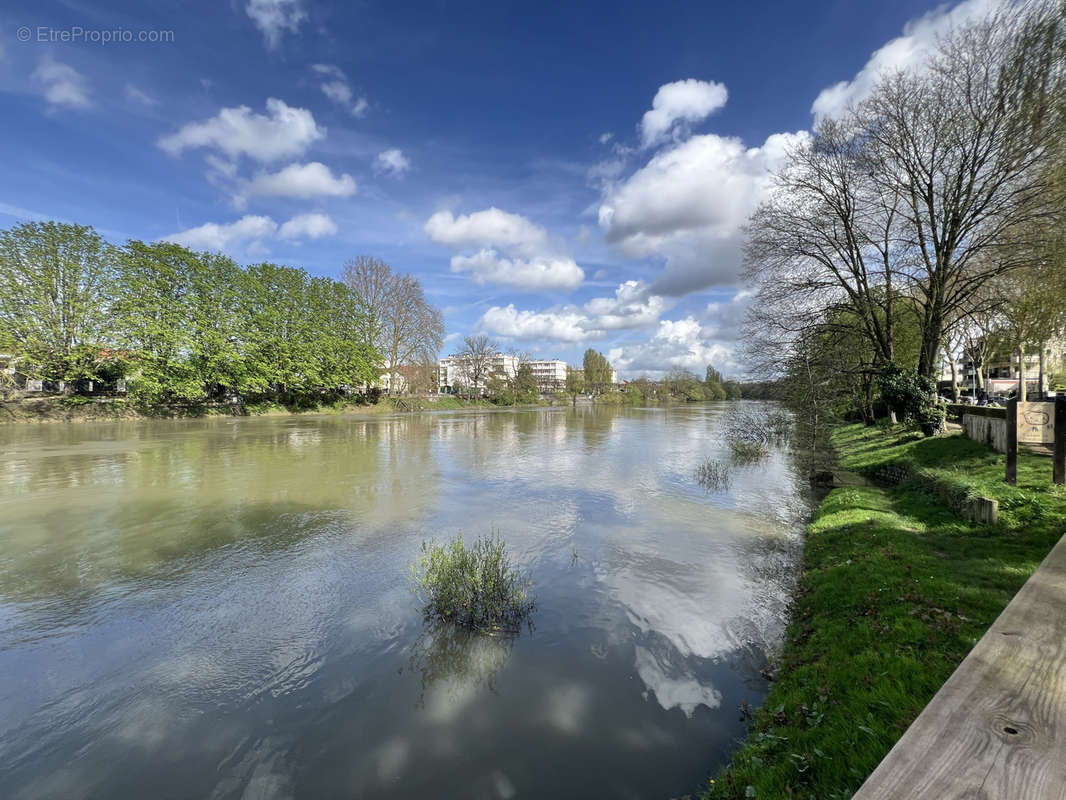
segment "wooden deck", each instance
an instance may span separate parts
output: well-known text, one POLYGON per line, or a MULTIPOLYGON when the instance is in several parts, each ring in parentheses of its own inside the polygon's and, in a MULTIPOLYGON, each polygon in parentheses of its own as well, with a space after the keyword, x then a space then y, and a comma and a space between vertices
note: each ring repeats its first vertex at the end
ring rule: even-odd
POLYGON ((919 798, 942 800, 1066 800, 1066 536, 1056 546, 856 794, 853 800, 877 800, 919 798))

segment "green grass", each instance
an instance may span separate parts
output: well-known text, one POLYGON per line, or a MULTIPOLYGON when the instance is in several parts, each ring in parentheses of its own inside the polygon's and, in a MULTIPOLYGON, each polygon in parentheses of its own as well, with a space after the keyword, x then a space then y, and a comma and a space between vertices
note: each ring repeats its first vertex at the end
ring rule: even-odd
POLYGON ((1000 500, 1000 521, 994 526, 974 526, 942 506, 924 482, 909 481, 894 489, 844 487, 829 493, 808 529, 805 561, 784 646, 766 704, 751 715, 751 734, 705 791, 705 798, 850 798, 1066 530, 1066 491, 1051 485, 1051 459, 1021 453, 1016 488, 1003 483, 1004 457, 958 435, 926 439, 906 432, 859 426, 837 429, 832 438, 843 468, 870 475, 885 465, 904 463, 971 491, 1000 500))

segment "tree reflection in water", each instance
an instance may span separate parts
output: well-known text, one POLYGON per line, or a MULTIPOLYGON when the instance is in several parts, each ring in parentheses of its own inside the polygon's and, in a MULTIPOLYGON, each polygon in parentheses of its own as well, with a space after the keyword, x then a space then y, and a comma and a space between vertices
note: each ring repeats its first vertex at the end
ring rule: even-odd
MULTIPOLYGON (((407 667, 409 671, 419 671, 421 678, 420 694, 415 708, 424 708, 427 694, 433 690, 442 691, 451 699, 464 697, 483 687, 495 693, 497 676, 508 660, 516 640, 521 634, 521 629, 485 632, 461 627, 449 622, 427 619, 422 632, 413 644, 407 667)), ((527 622, 527 630, 532 634, 533 622, 527 622)))

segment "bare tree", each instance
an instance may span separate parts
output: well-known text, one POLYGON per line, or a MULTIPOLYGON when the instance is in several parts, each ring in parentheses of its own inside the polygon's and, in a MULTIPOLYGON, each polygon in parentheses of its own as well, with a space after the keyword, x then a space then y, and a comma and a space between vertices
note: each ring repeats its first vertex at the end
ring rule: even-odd
POLYGON ((364 345, 371 347, 384 358, 390 375, 389 390, 390 395, 398 392, 400 367, 415 361, 435 360, 443 343, 444 323, 442 313, 427 302, 420 282, 411 275, 395 274, 390 265, 379 259, 364 255, 347 262, 343 268, 342 279, 358 299, 364 319, 362 336, 364 345))
POLYGON ((1032 0, 1019 7, 1012 4, 945 37, 924 71, 899 72, 885 76, 852 117, 863 134, 872 177, 883 197, 901 197, 900 255, 893 264, 918 312, 922 335, 918 373, 934 376, 943 337, 949 321, 960 317, 972 295, 989 281, 1022 265, 1018 252, 1007 246, 1010 229, 1056 212, 1047 203, 1046 171, 1042 167, 1048 149, 1062 136, 1066 79, 1063 54, 1063 20, 1056 0, 1032 0), (990 250, 995 258, 978 258, 990 250))
POLYGON ((787 166, 776 176, 771 198, 757 209, 751 220, 745 256, 745 278, 757 286, 757 305, 768 312, 775 326, 787 339, 809 330, 812 325, 827 325, 823 310, 848 308, 849 335, 859 334, 869 340, 877 362, 892 362, 894 355, 893 331, 897 297, 891 265, 895 252, 898 193, 880 191, 871 178, 861 132, 853 120, 846 123, 828 119, 819 124, 811 141, 790 151, 787 166))
POLYGON ((364 317, 362 344, 381 353, 382 349, 385 321, 394 279, 392 269, 385 261, 366 255, 361 255, 345 263, 342 272, 342 280, 351 290, 357 298, 364 317))
POLYGON ((497 343, 484 334, 464 337, 463 346, 460 352, 465 373, 472 390, 482 390, 491 370, 492 360, 498 350, 497 343))
POLYGON ((443 316, 439 310, 428 304, 419 280, 410 275, 396 275, 391 282, 384 312, 381 352, 385 355, 390 376, 390 396, 397 393, 399 369, 403 365, 410 365, 414 362, 435 359, 441 348, 445 331, 443 316))

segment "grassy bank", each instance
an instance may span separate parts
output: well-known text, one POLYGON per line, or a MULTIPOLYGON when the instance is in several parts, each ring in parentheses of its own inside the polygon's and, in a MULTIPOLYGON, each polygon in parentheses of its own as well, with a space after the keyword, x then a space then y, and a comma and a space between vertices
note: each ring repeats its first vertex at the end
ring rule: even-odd
POLYGON ((904 464, 944 482, 1000 501, 1000 520, 996 525, 980 527, 966 522, 941 505, 927 483, 915 478, 892 488, 840 488, 829 493, 808 530, 805 560, 786 640, 765 706, 752 715, 750 736, 705 791, 705 798, 850 798, 1066 530, 1066 491, 1051 485, 1051 459, 1022 453, 1016 488, 1003 484, 1004 457, 958 435, 924 439, 905 432, 858 426, 837 429, 832 438, 843 468, 872 476, 889 465, 904 464))
MULTIPOLYGON (((233 407, 226 405, 151 405, 125 399, 61 398, 49 397, 28 399, 14 402, 0 402, 0 423, 58 423, 118 421, 122 420, 199 418, 215 416, 235 416, 233 407)), ((467 400, 446 395, 436 399, 415 401, 405 397, 406 406, 400 409, 394 399, 383 398, 375 403, 365 403, 347 399, 314 403, 286 404, 274 402, 247 403, 243 408, 245 416, 270 416, 300 414, 386 414, 401 410, 442 411, 475 408, 498 408, 487 400, 467 400)))

